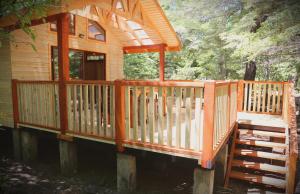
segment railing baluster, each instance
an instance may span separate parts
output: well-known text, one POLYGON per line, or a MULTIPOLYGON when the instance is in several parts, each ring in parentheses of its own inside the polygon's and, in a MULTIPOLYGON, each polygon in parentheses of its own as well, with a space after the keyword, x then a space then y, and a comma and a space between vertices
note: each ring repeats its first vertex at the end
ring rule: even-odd
POLYGON ((172 140, 173 132, 172 134, 173 120, 173 87, 168 87, 167 90, 167 128, 168 146, 172 146, 172 140))
POLYGON ((181 105, 182 93, 182 89, 179 87, 177 87, 176 90, 176 146, 177 148, 181 147, 181 105))
POLYGON ((137 87, 133 87, 133 140, 136 141, 138 140, 138 100, 137 91, 137 87))
POLYGON ((139 118, 140 118, 141 136, 141 140, 142 142, 146 142, 146 87, 141 87, 140 96, 140 110, 139 114, 140 114, 139 118))
POLYGON ((150 90, 149 93, 149 107, 148 111, 149 127, 150 139, 150 143, 154 143, 154 139, 155 127, 156 124, 155 120, 156 122, 155 115, 155 109, 154 105, 155 107, 154 99, 155 101, 154 91, 154 87, 150 87, 149 90, 150 90))
POLYGON ((191 132, 191 114, 192 98, 193 98, 191 94, 191 88, 187 88, 186 91, 185 101, 186 106, 185 119, 185 148, 188 149, 190 148, 191 144, 191 138, 190 140, 191 132))
POLYGON ((158 90, 158 143, 162 145, 164 144, 164 136, 163 132, 164 128, 164 115, 163 111, 164 113, 163 94, 163 87, 159 87, 158 90))

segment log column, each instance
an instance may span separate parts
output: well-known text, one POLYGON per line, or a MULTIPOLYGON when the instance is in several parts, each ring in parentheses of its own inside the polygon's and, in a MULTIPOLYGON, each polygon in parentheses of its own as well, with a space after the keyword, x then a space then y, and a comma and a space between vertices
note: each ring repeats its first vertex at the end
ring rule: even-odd
POLYGON ((164 81, 165 80, 164 76, 165 62, 165 46, 163 43, 161 46, 160 44, 159 53, 160 60, 159 75, 159 79, 160 81, 164 81))
POLYGON ((61 134, 58 135, 59 142, 60 156, 60 162, 61 172, 64 174, 71 174, 77 171, 77 152, 76 145, 71 137, 64 134, 68 129, 67 94, 66 81, 69 81, 69 27, 70 15, 67 13, 63 13, 58 16, 57 22, 57 38, 58 46, 59 78, 59 100, 60 122, 60 126, 61 134))

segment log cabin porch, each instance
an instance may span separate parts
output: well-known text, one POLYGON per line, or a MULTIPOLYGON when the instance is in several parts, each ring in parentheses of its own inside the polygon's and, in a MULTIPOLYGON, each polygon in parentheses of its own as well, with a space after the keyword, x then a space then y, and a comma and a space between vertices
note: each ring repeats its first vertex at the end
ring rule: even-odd
MULTIPOLYGON (((288 185, 293 180, 295 153, 295 132, 292 126, 292 103, 291 98, 292 84, 288 82, 231 81, 166 81, 162 82, 154 81, 128 81, 124 80, 108 81, 66 81, 66 119, 63 121, 67 123, 68 128, 61 128, 61 119, 59 97, 59 86, 57 81, 35 81, 13 80, 14 117, 16 127, 25 127, 57 133, 59 138, 65 139, 82 138, 116 145, 118 152, 123 152, 125 148, 130 148, 195 159, 204 168, 212 168, 217 155, 228 142, 232 134, 237 133, 239 126, 250 129, 254 126, 260 126, 258 130, 271 132, 270 127, 276 128, 284 137, 284 155, 291 166, 285 165, 288 169, 286 179, 288 185)), ((229 170, 233 158, 232 154, 229 157, 229 170)), ((233 154, 234 148, 230 149, 233 154)), ((242 133, 240 128, 238 133, 242 133)))

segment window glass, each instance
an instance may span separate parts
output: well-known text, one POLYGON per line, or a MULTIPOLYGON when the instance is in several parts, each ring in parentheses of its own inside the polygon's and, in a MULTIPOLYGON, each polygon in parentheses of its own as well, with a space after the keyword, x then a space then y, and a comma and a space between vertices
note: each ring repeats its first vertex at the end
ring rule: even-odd
MULTIPOLYGON (((83 66, 84 52, 82 51, 70 50, 69 53, 70 66, 69 69, 70 69, 70 73, 69 75, 71 79, 82 79, 82 70, 83 66)), ((57 47, 52 47, 52 68, 53 80, 58 80, 59 76, 58 69, 58 51, 57 47)))
POLYGON ((103 54, 101 55, 97 54, 99 55, 91 54, 87 54, 87 59, 86 57, 87 61, 99 61, 104 60, 104 55, 103 54))
POLYGON ((90 20, 88 22, 88 37, 92 39, 95 39, 101 41, 105 41, 105 31, 97 22, 90 20))
MULTIPOLYGON (((70 18, 69 31, 70 29, 69 34, 70 34, 74 35, 75 33, 75 15, 71 14, 70 13, 70 18)), ((53 31, 57 31, 57 21, 53 22, 51 22, 50 25, 50 30, 53 31)))

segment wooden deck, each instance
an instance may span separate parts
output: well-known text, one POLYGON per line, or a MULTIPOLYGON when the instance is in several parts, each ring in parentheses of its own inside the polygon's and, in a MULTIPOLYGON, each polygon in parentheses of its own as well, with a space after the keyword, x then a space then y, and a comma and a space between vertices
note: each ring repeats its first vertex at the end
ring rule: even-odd
POLYGON ((254 113, 238 112, 238 123, 241 124, 257 125, 262 126, 275 127, 279 127, 286 128, 287 126, 287 124, 283 119, 281 115, 263 114, 254 113))
MULTIPOLYGON (((286 153, 290 176, 294 177, 294 164, 295 152, 293 119, 292 101, 289 94, 290 84, 285 82, 242 82, 228 81, 194 82, 163 82, 129 81, 118 80, 110 82, 102 81, 66 81, 66 99, 64 99, 66 108, 66 115, 61 114, 62 99, 58 98, 60 91, 57 82, 49 81, 23 81, 13 80, 13 97, 15 126, 22 126, 56 132, 62 135, 115 144, 119 152, 125 151, 126 147, 188 158, 196 159, 203 168, 212 168, 216 157, 220 149, 227 143, 230 136, 237 128, 237 124, 244 126, 239 132, 253 137, 234 142, 239 144, 269 147, 274 147, 278 150, 282 149, 282 145, 275 142, 265 142, 260 139, 253 139, 257 136, 271 135, 282 140, 289 140, 283 145, 290 146, 286 153), (259 131, 250 131, 251 126, 259 127, 259 131)), ((257 156, 262 154, 266 157, 279 157, 275 154, 267 154, 258 150, 251 154, 257 156)), ((238 155, 243 155, 250 152, 243 150, 237 150, 238 155)), ((292 178, 288 178, 287 184, 293 185, 292 178)))

